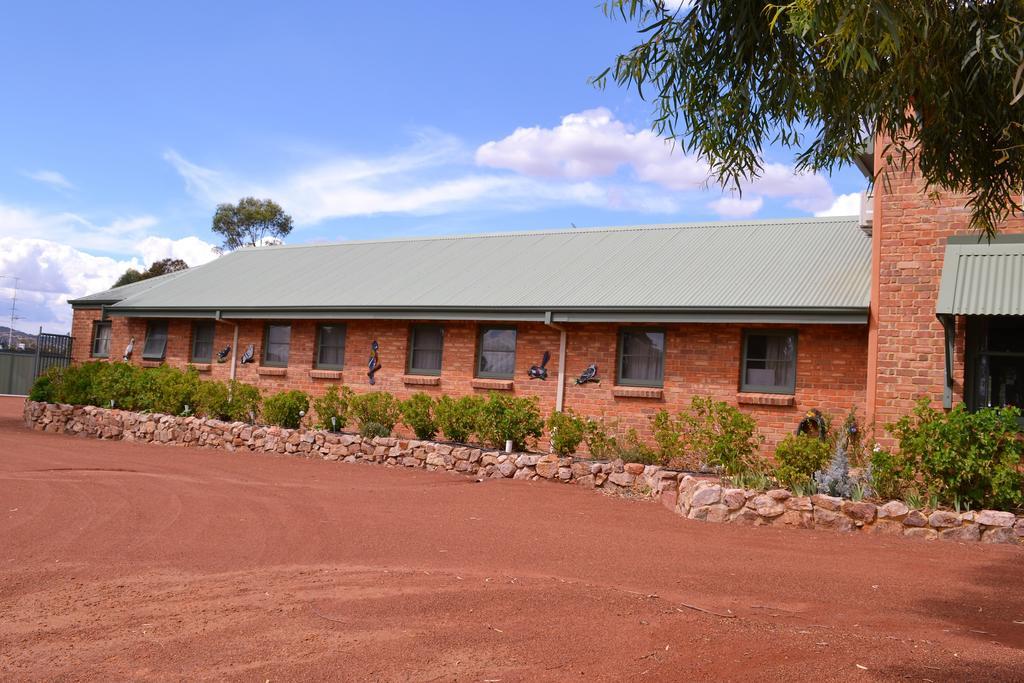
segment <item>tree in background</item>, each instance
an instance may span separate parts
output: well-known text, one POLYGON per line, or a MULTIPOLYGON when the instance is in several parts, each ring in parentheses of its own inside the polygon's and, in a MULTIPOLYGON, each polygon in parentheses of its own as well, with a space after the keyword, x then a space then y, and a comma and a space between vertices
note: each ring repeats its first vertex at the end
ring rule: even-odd
POLYGON ((684 3, 655 0, 610 0, 604 4, 605 13, 637 26, 644 39, 593 80, 602 88, 609 78, 654 100, 653 130, 706 160, 719 183, 736 190, 761 173, 764 147, 777 142, 797 149, 797 171, 823 171, 851 163, 876 132, 890 140, 882 151, 885 162, 902 165, 915 160, 929 187, 967 195, 972 227, 990 237, 1001 220, 1020 211, 1021 180, 1024 176, 1024 4, 1019 0, 811 0, 700 0, 684 3))
POLYGON ((212 230, 223 238, 223 249, 231 250, 244 246, 260 246, 270 241, 279 242, 292 231, 292 218, 276 203, 269 199, 259 200, 252 197, 242 198, 236 205, 224 203, 217 206, 213 219, 212 230))
POLYGON ((169 273, 176 272, 188 269, 188 264, 180 259, 166 258, 155 262, 147 269, 141 272, 133 268, 129 268, 125 273, 120 276, 113 286, 116 287, 129 284, 169 273))

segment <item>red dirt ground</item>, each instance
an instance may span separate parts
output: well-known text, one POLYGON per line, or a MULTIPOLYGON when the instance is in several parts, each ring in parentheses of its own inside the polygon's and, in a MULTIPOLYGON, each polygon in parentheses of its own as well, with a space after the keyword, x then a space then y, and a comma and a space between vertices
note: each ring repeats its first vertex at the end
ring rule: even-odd
POLYGON ((683 520, 659 506, 548 483, 492 480, 481 483, 452 474, 95 440, 27 431, 21 424, 19 399, 0 399, 0 679, 458 680, 463 681, 572 680, 1024 680, 1024 549, 844 535, 829 532, 737 527, 683 520), (727 616, 694 611, 683 603, 727 616))

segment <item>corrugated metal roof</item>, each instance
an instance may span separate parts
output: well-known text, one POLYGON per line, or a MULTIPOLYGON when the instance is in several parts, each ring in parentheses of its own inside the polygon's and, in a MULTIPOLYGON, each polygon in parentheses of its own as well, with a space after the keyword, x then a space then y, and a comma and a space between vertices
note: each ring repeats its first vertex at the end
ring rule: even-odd
POLYGON ((69 300, 70 304, 100 304, 117 302, 162 284, 184 273, 186 271, 177 271, 113 288, 100 292, 69 300))
POLYGON ((1020 236, 1006 236, 987 242, 951 241, 946 247, 940 291, 936 310, 937 314, 972 315, 1024 315, 1024 242, 1020 242, 1020 236))
POLYGON ((234 311, 306 309, 339 310, 399 309, 408 310, 650 310, 868 310, 870 284, 870 239, 859 229, 855 217, 583 229, 301 245, 238 250, 172 280, 131 295, 111 308, 111 313, 177 309, 234 311))

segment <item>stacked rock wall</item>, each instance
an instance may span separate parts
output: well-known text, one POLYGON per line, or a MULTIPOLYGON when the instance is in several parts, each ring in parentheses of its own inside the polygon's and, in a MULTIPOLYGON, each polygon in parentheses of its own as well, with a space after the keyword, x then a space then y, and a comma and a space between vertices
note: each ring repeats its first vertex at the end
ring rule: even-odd
POLYGON ((26 425, 35 430, 107 439, 292 455, 351 463, 360 462, 451 471, 480 478, 545 479, 613 493, 654 499, 681 516, 694 520, 888 534, 920 538, 997 543, 1024 543, 1024 516, 993 510, 965 512, 911 510, 901 501, 891 501, 883 505, 819 495, 798 498, 782 488, 764 492, 723 486, 717 479, 695 476, 655 466, 617 461, 606 462, 547 454, 512 453, 448 443, 377 437, 370 439, 353 434, 317 430, 259 426, 200 418, 150 414, 95 407, 26 402, 24 413, 26 425))

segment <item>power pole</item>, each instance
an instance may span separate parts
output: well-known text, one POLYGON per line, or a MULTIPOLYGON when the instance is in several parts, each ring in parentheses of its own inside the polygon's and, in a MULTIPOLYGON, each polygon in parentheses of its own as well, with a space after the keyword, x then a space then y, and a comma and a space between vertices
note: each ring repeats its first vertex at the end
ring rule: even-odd
POLYGON ((13 280, 14 283, 12 287, 10 313, 10 318, 8 340, 8 349, 14 349, 13 339, 14 325, 16 320, 18 319, 16 306, 18 285, 20 278, 15 276, 5 275, 0 275, 1 277, 13 280))

